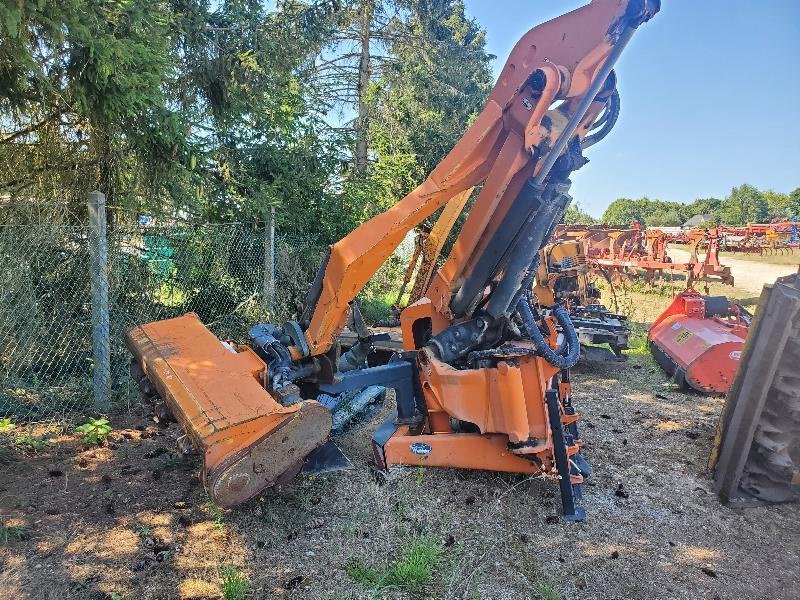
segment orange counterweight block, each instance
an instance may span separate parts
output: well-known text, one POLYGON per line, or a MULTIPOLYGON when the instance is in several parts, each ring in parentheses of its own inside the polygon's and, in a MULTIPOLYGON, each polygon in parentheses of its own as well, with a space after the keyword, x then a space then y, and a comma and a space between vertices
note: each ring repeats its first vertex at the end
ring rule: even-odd
POLYGON ((132 369, 146 395, 157 395, 162 399, 204 461, 203 481, 212 499, 222 507, 230 507, 245 501, 264 489, 296 474, 309 453, 327 441, 332 423, 331 413, 316 401, 306 401, 284 406, 275 401, 261 383, 266 365, 250 347, 223 343, 206 328, 193 312, 183 316, 133 327, 126 335, 126 343, 134 358, 132 369))

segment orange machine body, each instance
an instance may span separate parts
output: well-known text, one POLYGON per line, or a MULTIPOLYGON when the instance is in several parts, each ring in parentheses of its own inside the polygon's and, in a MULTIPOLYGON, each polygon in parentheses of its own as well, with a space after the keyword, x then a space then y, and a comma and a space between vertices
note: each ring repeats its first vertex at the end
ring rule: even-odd
MULTIPOLYGON (((425 298, 403 310, 400 317, 404 349, 416 352, 420 386, 425 404, 425 419, 413 427, 400 427, 380 449, 375 449, 376 459, 387 468, 397 465, 414 465, 465 468, 534 474, 554 474, 553 442, 545 396, 548 389, 557 388, 559 397, 559 419, 565 427, 575 424, 580 416, 573 410, 565 411, 563 406, 571 404, 571 389, 567 381, 558 386, 560 370, 541 357, 521 355, 518 351, 532 349, 531 343, 523 341, 498 348, 499 355, 508 354, 508 358, 489 368, 457 369, 438 359, 421 346, 424 333, 421 329, 443 327, 441 314, 434 310, 429 299, 425 298), (460 431, 454 423, 468 423, 477 430, 468 432, 460 431)), ((548 317, 550 347, 556 347, 558 339, 554 321, 548 317)), ((580 441, 574 438, 567 446, 567 455, 571 457, 580 451, 580 441)), ((573 476, 573 483, 580 483, 583 477, 573 476)))
MULTIPOLYGON (((555 474, 552 433, 545 396, 548 389, 556 387, 559 397, 559 419, 564 426, 572 426, 580 417, 574 410, 564 411, 564 405, 570 405, 571 388, 567 382, 559 386, 559 370, 541 357, 520 355, 517 351, 533 348, 529 341, 498 347, 499 354, 508 353, 508 358, 491 368, 457 369, 437 359, 425 349, 418 350, 419 381, 426 407, 425 419, 414 427, 405 426, 398 429, 376 454, 378 462, 388 468, 398 465, 413 465, 464 468, 535 474, 555 474), (454 423, 469 423, 476 431, 462 432, 454 423)), ((413 350, 415 332, 413 324, 436 318, 428 300, 424 299, 401 313, 404 347, 413 350)), ((567 446, 567 454, 570 458, 580 451, 580 442, 573 438, 567 446)), ((550 345, 555 348, 557 340, 554 323, 548 319, 551 332, 550 345)), ((571 479, 574 484, 582 483, 581 475, 574 475, 571 479)))
POLYGON ((685 383, 700 392, 712 394, 725 394, 733 382, 748 331, 748 323, 740 316, 736 307, 723 311, 708 311, 709 302, 721 302, 720 298, 708 298, 692 290, 687 290, 677 296, 673 302, 652 325, 648 333, 648 341, 655 358, 663 368, 681 383, 685 383), (710 314, 714 312, 728 314, 710 314))
POLYGON ((301 388, 327 394, 377 384, 396 389, 398 413, 380 427, 372 441, 379 465, 418 464, 421 456, 430 465, 548 474, 559 480, 566 519, 584 518, 573 502, 580 492, 570 488, 588 469, 578 451, 580 445, 569 382, 569 368, 577 361, 580 346, 567 314, 558 306, 552 317, 541 318, 520 293, 530 282, 530 265, 568 205, 569 175, 587 161, 581 152, 604 137, 616 121, 618 102, 614 64, 637 28, 659 11, 660 0, 593 0, 589 4, 529 30, 514 47, 485 106, 461 138, 424 181, 390 209, 364 223, 331 247, 310 289, 301 318, 283 325, 257 324, 251 333, 258 356, 241 348, 227 349, 192 316, 139 326, 127 335, 134 357, 204 455, 213 498, 227 506, 243 500, 273 482, 326 439, 331 427, 331 417, 317 401, 296 402, 301 388), (349 317, 357 330, 360 313, 352 308, 353 300, 411 230, 445 206, 440 229, 433 232, 428 255, 437 255, 474 187, 480 190, 448 257, 435 273, 431 259, 420 277, 425 292, 399 316, 407 352, 378 367, 353 366, 344 359, 360 361, 369 353, 370 336, 366 333, 346 356, 338 356, 336 341, 349 317), (558 346, 554 317, 570 335, 558 346), (522 329, 514 323, 514 313, 525 323, 522 329))

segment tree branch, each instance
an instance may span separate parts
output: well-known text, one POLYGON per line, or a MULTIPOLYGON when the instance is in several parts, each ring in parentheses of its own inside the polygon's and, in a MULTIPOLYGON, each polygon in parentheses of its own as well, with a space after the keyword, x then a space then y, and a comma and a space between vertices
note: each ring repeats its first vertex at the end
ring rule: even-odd
POLYGON ((4 144, 11 142, 20 137, 24 136, 33 132, 52 120, 61 115, 61 111, 59 110, 48 115, 38 122, 12 133, 4 138, 0 139, 0 143, 4 144))

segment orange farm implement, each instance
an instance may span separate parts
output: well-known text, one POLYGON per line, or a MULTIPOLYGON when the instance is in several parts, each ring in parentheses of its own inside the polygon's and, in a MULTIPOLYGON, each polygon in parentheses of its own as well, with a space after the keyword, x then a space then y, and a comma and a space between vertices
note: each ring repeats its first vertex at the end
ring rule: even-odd
POLYGON ((648 333, 648 343, 654 357, 661 367, 682 386, 689 386, 700 392, 712 394, 725 394, 732 384, 744 345, 751 319, 749 313, 723 296, 704 296, 690 289, 678 295, 671 304, 652 325, 648 333))
POLYGON ((588 263, 605 276, 618 281, 642 276, 647 282, 664 276, 664 272, 685 274, 689 285, 694 281, 716 279, 727 285, 734 285, 730 268, 721 264, 719 258, 721 231, 717 229, 695 229, 686 233, 686 240, 692 245, 690 259, 686 262, 675 262, 666 254, 670 235, 656 229, 643 229, 635 222, 632 228, 625 229, 602 226, 561 226, 556 232, 555 239, 574 239, 583 244, 588 263), (700 258, 699 248, 705 246, 705 254, 700 258))

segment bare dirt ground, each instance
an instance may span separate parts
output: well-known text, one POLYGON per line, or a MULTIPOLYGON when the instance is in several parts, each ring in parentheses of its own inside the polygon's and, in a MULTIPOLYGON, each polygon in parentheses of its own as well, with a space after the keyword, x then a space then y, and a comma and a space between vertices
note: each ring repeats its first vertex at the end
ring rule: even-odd
MULTIPOLYGON (((720 258, 721 264, 730 266, 735 280, 736 287, 745 290, 759 294, 764 284, 774 282, 777 278, 798 272, 798 265, 800 265, 800 255, 793 255, 798 261, 792 264, 777 264, 770 262, 770 256, 763 256, 759 261, 752 257, 743 259, 727 255, 720 258)), ((677 248, 671 247, 667 250, 669 255, 675 262, 687 262, 690 255, 688 251, 677 248)))
MULTIPOLYGON (((38 437, 43 432, 19 427, 0 436, 0 523, 24 527, 22 539, 0 540, 0 599, 154 599, 222 598, 224 568, 233 567, 250 581, 247 598, 343 599, 348 598, 625 599, 795 599, 800 586, 800 505, 785 505, 735 511, 722 506, 714 495, 706 465, 722 400, 676 391, 641 348, 624 364, 585 365, 576 370, 573 384, 593 479, 585 487, 586 523, 561 522, 557 485, 550 481, 492 473, 409 468, 395 481, 379 486, 370 474, 369 436, 392 407, 338 438, 341 447, 354 463, 354 470, 312 478, 301 478, 288 488, 229 512, 210 504, 196 475, 197 464, 175 454, 176 425, 160 429, 142 413, 112 419, 115 429, 106 447, 88 447, 72 434, 57 435, 34 453, 22 434, 38 437), (413 593, 393 588, 377 591, 355 580, 346 567, 356 563, 375 567, 395 563, 406 547, 418 538, 431 541, 441 553, 430 582, 413 593)), ((664 305, 669 299, 649 295, 649 303, 664 305)))

